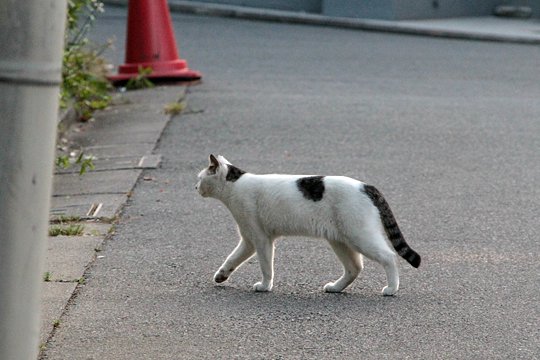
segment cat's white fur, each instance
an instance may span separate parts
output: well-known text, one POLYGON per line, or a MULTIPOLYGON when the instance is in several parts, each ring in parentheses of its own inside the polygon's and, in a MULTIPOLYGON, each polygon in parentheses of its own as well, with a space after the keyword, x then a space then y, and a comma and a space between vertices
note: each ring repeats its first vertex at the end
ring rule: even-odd
POLYGON ((224 281, 245 261, 256 253, 261 267, 263 278, 253 286, 255 291, 271 291, 273 286, 274 240, 281 236, 306 236, 326 239, 343 265, 343 275, 338 279, 323 286, 326 292, 340 292, 352 283, 363 268, 362 254, 382 265, 386 272, 388 284, 381 292, 385 295, 393 295, 398 291, 399 279, 396 253, 385 236, 378 209, 362 191, 363 183, 351 178, 340 176, 324 176, 324 197, 319 201, 312 201, 305 198, 298 188, 296 181, 303 175, 279 175, 275 174, 261 175, 245 173, 235 181, 226 181, 228 167, 232 165, 222 155, 210 160, 210 166, 199 173, 196 188, 202 196, 216 198, 225 204, 238 224, 240 240, 237 246, 214 275, 214 280, 219 283, 224 281))

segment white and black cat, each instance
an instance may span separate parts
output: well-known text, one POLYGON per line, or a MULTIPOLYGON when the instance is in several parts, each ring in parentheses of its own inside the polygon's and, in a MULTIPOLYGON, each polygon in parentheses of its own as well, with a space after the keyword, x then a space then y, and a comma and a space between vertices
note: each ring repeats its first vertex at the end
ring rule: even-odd
POLYGON ((396 253, 417 269, 422 259, 405 241, 387 202, 376 188, 351 178, 340 176, 314 176, 270 174, 262 175, 248 173, 234 166, 222 156, 210 155, 208 167, 200 172, 196 188, 202 196, 215 198, 223 202, 231 212, 238 225, 240 236, 239 243, 213 277, 217 283, 224 282, 240 265, 257 252, 263 278, 253 286, 255 291, 271 291, 273 286, 274 240, 281 236, 306 236, 326 239, 343 265, 344 273, 339 279, 324 286, 325 292, 340 292, 353 282, 363 268, 363 255, 381 264, 385 268, 388 285, 382 289, 383 295, 393 295, 398 291, 399 279, 396 253))

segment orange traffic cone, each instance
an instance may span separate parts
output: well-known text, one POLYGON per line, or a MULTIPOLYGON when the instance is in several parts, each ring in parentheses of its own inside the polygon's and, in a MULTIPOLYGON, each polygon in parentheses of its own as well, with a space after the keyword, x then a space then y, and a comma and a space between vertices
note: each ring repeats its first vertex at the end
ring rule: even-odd
POLYGON ((107 77, 115 84, 121 84, 130 79, 138 76, 142 68, 152 68, 151 72, 147 77, 155 81, 163 80, 168 81, 196 80, 201 78, 203 74, 188 68, 186 60, 179 58, 169 10, 167 0, 129 0, 127 30, 125 64, 119 66, 118 74, 107 77))

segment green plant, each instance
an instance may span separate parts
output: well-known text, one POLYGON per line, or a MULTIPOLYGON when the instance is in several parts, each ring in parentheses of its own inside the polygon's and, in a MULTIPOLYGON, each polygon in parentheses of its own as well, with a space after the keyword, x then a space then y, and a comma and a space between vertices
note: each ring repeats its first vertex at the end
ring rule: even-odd
POLYGON ((155 86, 147 77, 153 72, 151 67, 146 68, 141 66, 138 70, 138 74, 136 77, 129 79, 126 85, 126 89, 131 90, 142 89, 147 88, 151 88, 155 86))
POLYGON ((49 236, 53 237, 58 236, 78 236, 83 234, 84 230, 84 225, 78 224, 72 224, 68 225, 55 225, 50 227, 49 230, 49 236))
POLYGON ((50 282, 52 277, 52 276, 51 272, 47 271, 48 272, 45 272, 43 277, 43 281, 48 282, 50 282))
POLYGON ((53 323, 53 328, 58 328, 60 325, 60 320, 58 319, 56 320, 54 320, 53 323))
POLYGON ((62 156, 58 156, 55 161, 55 164, 58 168, 65 169, 69 168, 71 165, 69 157, 66 155, 60 155, 62 156))
POLYGON ((70 157, 66 155, 62 155, 57 157, 55 161, 56 166, 61 169, 68 169, 74 164, 79 166, 79 176, 84 174, 89 170, 87 169, 94 170, 95 166, 93 162, 94 157, 90 155, 85 155, 84 152, 81 152, 76 159, 70 157))
POLYGON ((185 101, 181 101, 177 102, 173 102, 165 105, 164 112, 169 115, 177 115, 183 111, 186 107, 187 105, 185 101))
POLYGON ((95 14, 104 11, 104 5, 101 1, 93 0, 68 0, 67 19, 67 27, 69 31, 69 35, 73 38, 70 39, 71 42, 79 42, 86 34, 95 20, 95 14), (79 20, 81 17, 85 17, 84 22, 81 24, 79 20))
POLYGON ((73 105, 82 120, 87 120, 91 118, 94 111, 100 109, 107 107, 111 101, 111 97, 109 93, 111 86, 106 77, 105 62, 100 56, 100 52, 82 44, 77 44, 66 48, 64 52, 63 69, 63 80, 61 92, 61 106, 66 107, 73 100, 73 105))
POLYGON ((94 111, 105 107, 112 101, 109 92, 111 87, 105 76, 106 72, 106 64, 101 54, 110 44, 97 48, 90 46, 86 35, 95 20, 96 14, 103 11, 103 3, 96 0, 68 0, 68 6, 66 40, 66 46, 64 50, 62 76, 63 80, 60 100, 61 106, 65 108, 72 101, 82 120, 88 120, 94 111))
POLYGON ((82 152, 77 159, 75 163, 79 165, 80 165, 79 175, 84 175, 82 174, 86 173, 87 169, 94 170, 95 168, 93 161, 94 157, 92 156, 85 156, 82 152))

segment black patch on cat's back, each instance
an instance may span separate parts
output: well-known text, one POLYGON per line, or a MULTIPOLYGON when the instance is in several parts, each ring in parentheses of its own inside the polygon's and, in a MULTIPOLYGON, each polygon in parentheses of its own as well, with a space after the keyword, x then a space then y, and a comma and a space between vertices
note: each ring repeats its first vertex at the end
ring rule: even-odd
POLYGON ((228 165, 228 171, 226 177, 226 181, 230 181, 233 182, 237 181, 240 177, 246 173, 246 172, 232 165, 228 165))
POLYGON ((298 188, 305 198, 316 202, 322 200, 325 189, 324 182, 324 176, 313 176, 309 177, 299 178, 296 182, 298 188))

